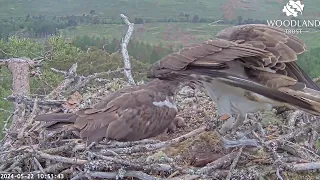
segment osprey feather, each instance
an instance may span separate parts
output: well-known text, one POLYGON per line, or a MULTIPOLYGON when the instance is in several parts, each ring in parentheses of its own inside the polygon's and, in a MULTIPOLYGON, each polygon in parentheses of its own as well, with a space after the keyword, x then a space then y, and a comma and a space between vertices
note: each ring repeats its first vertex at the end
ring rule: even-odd
POLYGON ((295 36, 285 33, 282 29, 261 24, 251 24, 230 27, 221 31, 216 35, 216 39, 209 40, 202 43, 186 47, 177 52, 172 53, 153 64, 149 73, 149 78, 159 78, 163 80, 180 80, 180 82, 190 81, 203 87, 212 100, 216 103, 217 109, 219 115, 228 115, 230 117, 220 130, 222 134, 241 125, 245 118, 247 113, 251 113, 263 110, 269 110, 275 106, 287 106, 303 110, 315 115, 320 115, 320 87, 314 83, 310 77, 296 64, 297 55, 303 53, 306 48, 304 43, 295 36), (231 114, 238 114, 238 118, 233 118, 231 114))
POLYGON ((77 130, 81 138, 86 139, 88 143, 101 140, 105 138, 112 140, 125 141, 134 141, 148 138, 156 136, 164 132, 173 122, 177 114, 177 108, 172 98, 177 85, 177 83, 163 81, 156 79, 144 85, 126 87, 110 94, 103 98, 101 101, 90 108, 82 109, 74 113, 58 113, 39 115, 34 119, 37 121, 46 121, 52 123, 46 129, 55 129, 67 125, 68 129, 77 130))

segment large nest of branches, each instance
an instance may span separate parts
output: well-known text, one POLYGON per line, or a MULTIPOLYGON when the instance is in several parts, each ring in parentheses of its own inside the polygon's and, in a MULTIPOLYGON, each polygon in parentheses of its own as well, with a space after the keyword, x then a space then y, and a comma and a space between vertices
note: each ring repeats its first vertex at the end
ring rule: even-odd
POLYGON ((277 178, 296 179, 320 177, 316 171, 320 166, 320 159, 317 142, 319 125, 315 117, 310 117, 299 111, 273 111, 250 115, 244 125, 239 129, 240 133, 223 138, 215 131, 221 127, 223 120, 217 120, 214 103, 204 94, 199 91, 184 86, 175 97, 179 110, 179 116, 184 119, 185 124, 180 124, 178 129, 166 132, 154 138, 135 142, 102 141, 98 144, 87 144, 73 134, 66 134, 62 132, 49 132, 43 129, 41 123, 33 121, 33 117, 39 113, 60 112, 73 112, 81 108, 89 107, 104 95, 128 85, 120 79, 98 85, 93 88, 85 87, 81 91, 77 91, 66 97, 62 96, 54 100, 35 98, 20 98, 26 105, 21 117, 26 123, 17 131, 8 131, 2 142, 0 150, 0 173, 24 173, 36 179, 145 179, 227 179, 273 179, 277 178), (44 174, 51 175, 44 178, 44 174))

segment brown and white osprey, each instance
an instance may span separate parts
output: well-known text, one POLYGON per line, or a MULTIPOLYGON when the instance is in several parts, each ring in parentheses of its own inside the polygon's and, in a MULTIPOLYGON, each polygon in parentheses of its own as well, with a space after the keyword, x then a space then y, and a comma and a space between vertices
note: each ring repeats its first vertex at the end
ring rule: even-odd
POLYGON ((38 121, 56 122, 47 127, 49 129, 54 129, 64 124, 67 124, 66 129, 78 130, 81 138, 86 139, 88 143, 98 141, 104 138, 121 141, 135 141, 156 136, 164 132, 173 122, 177 114, 177 108, 173 99, 174 92, 177 87, 177 83, 169 82, 156 79, 144 85, 126 87, 108 95, 92 107, 80 110, 75 113, 58 113, 39 115, 34 119, 38 121))
POLYGON ((296 63, 297 55, 303 53, 306 49, 305 45, 301 40, 294 36, 286 33, 281 29, 261 24, 251 24, 231 27, 223 30, 216 35, 217 39, 209 40, 202 43, 186 47, 165 57, 152 65, 149 74, 149 78, 159 78, 165 80, 172 80, 189 81, 201 85, 210 97, 216 103, 218 115, 228 115, 230 117, 220 130, 220 133, 225 134, 228 130, 237 128, 244 121, 247 113, 251 113, 263 110, 269 110, 275 106, 287 106, 303 110, 315 115, 320 115, 320 98, 314 94, 320 94, 319 87, 312 80, 296 63), (231 114, 238 114, 238 118, 233 118, 231 114))

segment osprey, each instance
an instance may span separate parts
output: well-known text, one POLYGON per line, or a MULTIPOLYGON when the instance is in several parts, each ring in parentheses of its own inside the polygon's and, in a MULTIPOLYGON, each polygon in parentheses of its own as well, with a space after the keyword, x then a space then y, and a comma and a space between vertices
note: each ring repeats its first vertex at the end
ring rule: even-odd
POLYGON ((282 29, 261 24, 251 24, 230 27, 221 31, 216 35, 216 39, 209 40, 202 43, 186 47, 177 52, 172 53, 154 63, 150 69, 148 78, 158 78, 169 81, 174 80, 178 80, 181 82, 191 82, 201 86, 215 103, 217 107, 217 111, 220 116, 228 115, 229 119, 225 122, 219 132, 223 134, 232 129, 234 131, 245 119, 247 113, 253 113, 262 110, 270 110, 276 106, 285 106, 300 109, 315 115, 320 115, 320 89, 304 71, 296 64, 297 56, 305 51, 306 47, 304 43, 295 36, 285 33, 282 29), (233 114, 237 114, 237 117, 232 117, 233 114))
POLYGON ((62 127, 66 130, 74 130, 78 131, 81 138, 87 140, 87 143, 96 142, 105 138, 112 140, 125 141, 135 141, 156 136, 162 133, 170 126, 171 126, 177 114, 177 108, 173 99, 174 92, 177 87, 177 83, 164 81, 156 79, 146 84, 138 86, 132 86, 121 89, 110 94, 105 97, 91 108, 82 109, 74 113, 56 113, 40 115, 34 118, 37 121, 43 121, 52 122, 46 127, 48 130, 53 129, 58 129, 62 127))

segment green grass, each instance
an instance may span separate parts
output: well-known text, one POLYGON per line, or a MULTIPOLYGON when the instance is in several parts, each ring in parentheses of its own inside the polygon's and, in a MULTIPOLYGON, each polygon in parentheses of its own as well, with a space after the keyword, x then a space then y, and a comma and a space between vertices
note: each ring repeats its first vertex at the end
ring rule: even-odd
MULTIPOLYGON (((171 44, 177 46, 182 45, 186 45, 200 42, 214 37, 217 32, 228 26, 220 25, 212 26, 207 23, 151 23, 153 24, 135 25, 134 30, 132 37, 141 41, 148 42, 152 44, 157 44, 161 43, 165 45, 171 44)), ((126 32, 128 26, 124 25, 83 25, 73 28, 60 31, 68 38, 74 37, 78 35, 84 35, 104 37, 110 40, 114 38, 121 39, 126 32)), ((307 46, 307 49, 320 46, 320 31, 314 31, 310 30, 310 32, 304 32, 298 36, 303 40, 304 40, 307 46)))
POLYGON ((309 31, 311 32, 306 32, 302 33, 299 35, 298 36, 305 42, 307 46, 307 50, 312 48, 315 47, 320 47, 320 31, 309 31))
MULTIPOLYGON (((216 33, 227 26, 223 25, 212 26, 207 23, 151 23, 153 24, 135 25, 134 30, 132 37, 141 41, 148 42, 152 44, 157 44, 161 43, 167 45, 165 44, 180 45, 186 45, 200 42, 209 38, 213 38, 216 33)), ((78 35, 84 35, 104 37, 111 40, 114 37, 119 39, 123 37, 127 30, 127 25, 82 25, 74 28, 63 30, 60 32, 68 38, 72 38, 78 35)))
MULTIPOLYGON (((51 16, 55 15, 59 16, 64 15, 80 15, 91 12, 89 11, 94 9, 99 16, 110 18, 118 18, 121 13, 127 14, 130 17, 148 17, 154 19, 168 17, 177 17, 180 12, 189 14, 191 19, 196 14, 202 17, 220 19, 224 16, 224 12, 223 7, 226 7, 230 12, 231 19, 236 19, 238 15, 242 15, 244 18, 265 19, 277 19, 280 17, 285 17, 282 10, 286 0, 281 3, 276 0, 196 0, 118 0, 37 0, 0 0, 0 18, 17 17, 22 17, 28 14, 33 15, 39 15, 39 14, 51 16)), ((302 18, 315 18, 316 15, 320 6, 320 1, 311 0, 307 1, 304 1, 305 6, 302 18)))

